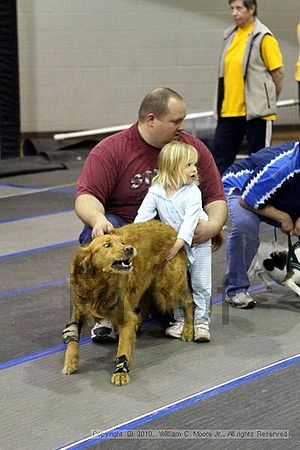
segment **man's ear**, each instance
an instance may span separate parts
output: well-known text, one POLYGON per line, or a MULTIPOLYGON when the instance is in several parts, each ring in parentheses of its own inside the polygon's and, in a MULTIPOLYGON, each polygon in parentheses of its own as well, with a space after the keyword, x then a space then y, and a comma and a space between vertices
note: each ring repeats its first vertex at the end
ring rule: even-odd
POLYGON ((147 117, 146 118, 147 125, 153 127, 155 120, 155 115, 152 113, 148 113, 147 117))

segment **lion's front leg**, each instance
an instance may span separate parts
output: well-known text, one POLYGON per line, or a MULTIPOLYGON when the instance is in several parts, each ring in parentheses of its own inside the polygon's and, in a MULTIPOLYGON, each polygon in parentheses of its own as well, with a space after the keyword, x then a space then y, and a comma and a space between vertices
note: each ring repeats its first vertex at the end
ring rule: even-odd
POLYGON ((82 322, 78 320, 72 318, 70 322, 66 324, 66 328, 63 330, 63 334, 64 342, 68 345, 65 354, 64 365, 62 373, 68 375, 73 373, 77 371, 79 364, 79 345, 80 333, 82 322))
POLYGON ((63 374, 69 375, 77 371, 79 364, 79 346, 78 342, 74 341, 70 341, 67 345, 67 350, 66 348, 64 364, 62 371, 63 374))
POLYGON ((118 324, 119 332, 119 339, 117 355, 115 362, 115 369, 113 374, 111 378, 111 383, 118 386, 122 386, 128 384, 130 380, 129 373, 129 364, 132 359, 133 349, 135 342, 136 338, 137 316, 134 312, 127 312, 124 322, 118 324))

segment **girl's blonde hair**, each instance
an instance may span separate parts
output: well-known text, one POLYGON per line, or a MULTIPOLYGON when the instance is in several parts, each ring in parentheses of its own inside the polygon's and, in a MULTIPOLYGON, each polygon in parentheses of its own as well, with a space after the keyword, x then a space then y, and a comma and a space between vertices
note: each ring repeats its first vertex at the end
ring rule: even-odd
POLYGON ((154 184, 160 184, 165 188, 173 189, 177 190, 178 189, 188 182, 188 181, 184 172, 185 167, 188 162, 198 162, 198 153, 194 146, 179 141, 175 141, 165 145, 159 153, 158 162, 158 172, 151 182, 154 184))

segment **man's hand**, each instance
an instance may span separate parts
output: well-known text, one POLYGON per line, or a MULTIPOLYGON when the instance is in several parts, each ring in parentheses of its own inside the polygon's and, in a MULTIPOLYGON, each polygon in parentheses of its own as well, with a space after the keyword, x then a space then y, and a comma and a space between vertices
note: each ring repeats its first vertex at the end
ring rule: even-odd
POLYGON ((99 200, 89 194, 84 194, 76 198, 75 204, 75 210, 77 215, 84 223, 92 228, 92 238, 106 234, 110 232, 114 228, 112 224, 106 219, 105 215, 105 211, 103 206, 99 200))
POLYGON ((300 236, 300 216, 296 221, 294 225, 294 227, 291 233, 291 234, 296 236, 300 236))
POLYGON ((95 237, 103 235, 108 233, 114 229, 113 225, 105 218, 106 217, 102 215, 98 217, 94 226, 92 230, 92 238, 94 239, 95 237))
POLYGON ((288 233, 295 234, 293 233, 294 229, 294 224, 291 218, 288 213, 283 213, 281 218, 280 219, 281 224, 281 228, 284 233, 288 233))
POLYGON ((269 205, 263 208, 255 209, 251 207, 241 198, 240 201, 241 206, 242 206, 258 215, 269 218, 276 221, 281 223, 280 229, 285 233, 293 233, 294 228, 294 224, 292 219, 289 214, 276 208, 276 207, 269 205))

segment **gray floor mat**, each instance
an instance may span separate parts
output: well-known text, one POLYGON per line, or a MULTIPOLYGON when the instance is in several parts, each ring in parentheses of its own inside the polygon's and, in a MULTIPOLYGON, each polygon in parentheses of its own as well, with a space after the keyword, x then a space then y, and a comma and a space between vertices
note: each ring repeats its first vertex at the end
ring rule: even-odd
POLYGON ((30 173, 51 171, 66 170, 67 168, 65 164, 61 162, 53 162, 41 156, 31 157, 30 156, 25 158, 12 158, 4 160, 1 160, 0 171, 0 177, 6 177, 14 175, 22 175, 30 173))
POLYGON ((56 191, 35 192, 34 194, 21 195, 12 199, 9 197, 0 199, 0 222, 5 220, 6 221, 18 218, 25 218, 33 215, 48 214, 52 212, 57 212, 65 210, 73 210, 75 198, 74 197, 75 187, 56 191))
MULTIPOLYGON (((215 305, 212 329, 212 339, 211 344, 183 343, 178 340, 165 338, 157 326, 146 327, 137 342, 135 361, 131 368, 131 383, 125 387, 113 387, 110 382, 116 345, 97 345, 90 343, 81 346, 81 361, 78 373, 68 377, 61 374, 63 359, 63 352, 42 357, 0 372, 0 385, 9 387, 3 391, 3 401, 6 406, 5 413, 6 432, 2 444, 6 450, 20 448, 25 450, 57 448, 89 436, 93 430, 104 430, 138 417, 155 409, 248 373, 284 358, 296 354, 299 349, 298 340, 300 331, 298 313, 289 310, 283 314, 281 310, 275 308, 268 310, 258 308, 250 311, 230 310, 229 324, 222 324, 223 316, 222 305, 215 305), (289 323, 289 327, 282 327, 282 322, 289 323), (39 442, 41 432, 43 432, 43 441, 39 442), (17 427, 19 431, 17 435, 13 432, 17 427), (20 408, 20 397, 23 401, 20 408), (13 388, 13 396, 9 394, 13 388)), ((250 390, 249 397, 242 400, 245 408, 247 404, 249 409, 248 414, 256 417, 255 404, 251 403, 252 395, 250 390)), ((272 408, 272 397, 269 406, 262 396, 262 404, 257 408, 266 414, 265 409, 272 408)), ((298 423, 291 415, 289 425, 294 430, 298 423)), ((217 417, 222 406, 221 401, 213 418, 217 417)), ((288 381, 282 375, 281 382, 284 387, 288 381)), ((230 413, 235 414, 234 403, 230 413)), ((230 428, 236 429, 233 421, 230 428)), ((203 428, 200 422, 196 429, 203 428)), ((247 422, 242 427, 248 429, 247 422)), ((226 407, 230 410, 230 404, 226 407)))
MULTIPOLYGON (((46 450, 58 448, 89 436, 92 430, 102 430, 115 426, 181 399, 295 354, 299 353, 299 322, 300 302, 288 289, 276 285, 272 292, 259 292, 254 294, 258 303, 257 308, 248 311, 236 310, 224 304, 214 304, 211 328, 212 340, 210 344, 183 343, 175 339, 166 339, 159 324, 148 322, 137 341, 135 359, 131 369, 131 383, 121 389, 109 384, 117 345, 95 345, 88 340, 89 327, 84 331, 81 349, 81 362, 78 374, 68 377, 62 375, 63 353, 61 331, 69 314, 69 292, 66 280, 75 245, 61 246, 66 241, 76 239, 82 226, 74 214, 59 214, 73 198, 70 192, 58 189, 54 192, 13 196, 6 200, 2 197, 2 220, 24 216, 27 212, 39 214, 58 212, 47 216, 0 224, 2 239, 0 261, 1 281, 0 300, 2 304, 1 359, 6 368, 0 372, 0 384, 2 392, 1 429, 1 446, 6 450, 46 450)), ((198 408, 183 409, 174 416, 170 415, 160 426, 173 428, 233 428, 257 426, 257 417, 262 425, 275 428, 281 423, 283 427, 296 432, 299 420, 293 405, 300 402, 296 390, 298 371, 283 369, 261 380, 257 380, 199 403, 198 408)), ((80 166, 74 162, 74 172, 68 170, 21 177, 10 177, 8 182, 25 187, 41 184, 44 188, 74 183, 80 166)), ((159 443, 143 441, 115 442, 120 448, 184 448, 188 443, 190 449, 204 447, 203 441, 164 441, 159 443)), ((224 264, 225 245, 213 258, 213 295, 220 298, 224 264)), ((205 441, 206 448, 253 448, 253 441, 205 441)), ((293 439, 288 447, 277 441, 255 441, 256 448, 295 448, 293 439)), ((272 229, 263 229, 265 239, 273 239, 272 229)), ((141 427, 153 429, 153 423, 141 427)))
POLYGON ((4 296, 6 292, 13 291, 20 289, 24 289, 45 283, 50 283, 63 278, 68 278, 71 259, 77 247, 77 244, 69 246, 63 246, 59 248, 49 249, 21 255, 17 257, 8 258, 3 261, 0 260, 1 279, 0 296, 4 296))
POLYGON ((75 185, 81 169, 83 164, 83 160, 77 160, 72 163, 72 167, 67 170, 63 171, 56 171, 50 172, 29 174, 21 176, 15 176, 7 177, 0 179, 0 194, 1 192, 1 187, 9 185, 17 186, 25 188, 26 186, 47 187, 55 187, 71 183, 75 185))
POLYGON ((2 324, 1 331, 1 341, 0 360, 3 361, 20 357, 29 353, 36 352, 63 343, 62 336, 62 330, 69 316, 69 290, 67 285, 51 287, 46 288, 26 294, 22 294, 6 300, 1 299, 1 307, 2 315, 5 319, 2 324))
POLYGON ((58 212, 52 213, 48 216, 44 215, 32 216, 21 221, 4 222, 0 224, 1 229, 0 238, 0 260, 6 259, 18 254, 22 255, 25 252, 31 252, 46 248, 50 248, 63 245, 78 242, 78 237, 83 227, 83 225, 77 217, 73 210, 58 212))
POLYGON ((200 448, 237 450, 242 449, 252 450, 261 449, 298 449, 300 441, 300 432, 297 424, 300 419, 300 393, 298 387, 298 382, 300 374, 300 363, 270 373, 262 377, 237 386, 179 409, 135 428, 129 434, 119 431, 112 434, 117 437, 88 447, 91 450, 112 450, 121 448, 126 449, 159 449, 163 448, 167 450, 180 449, 196 449, 200 448), (173 435, 173 439, 159 437, 167 435, 169 429, 173 435), (267 430, 273 433, 269 435, 266 434, 267 430), (276 430, 283 430, 279 434, 276 430))

